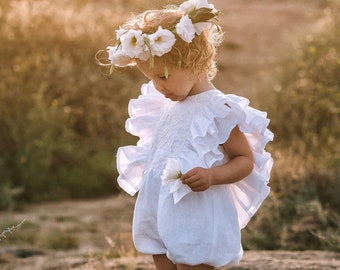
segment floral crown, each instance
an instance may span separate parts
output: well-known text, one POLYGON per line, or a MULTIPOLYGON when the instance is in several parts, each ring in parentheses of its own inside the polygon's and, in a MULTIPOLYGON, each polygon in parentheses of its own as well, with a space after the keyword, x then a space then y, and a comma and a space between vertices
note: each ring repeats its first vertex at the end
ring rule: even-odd
POLYGON ((187 43, 191 43, 195 36, 201 34, 203 30, 211 24, 214 24, 219 30, 219 27, 216 22, 219 11, 215 9, 213 4, 209 4, 207 0, 189 0, 179 5, 178 10, 184 14, 178 22, 169 26, 164 30, 160 25, 155 33, 147 34, 142 32, 142 30, 119 28, 116 32, 117 40, 115 46, 108 46, 106 49, 108 56, 109 65, 113 68, 115 66, 120 67, 124 67, 131 64, 131 59, 138 59, 145 61, 149 59, 151 68, 154 64, 154 56, 161 56, 171 51, 176 41, 175 34, 187 43))

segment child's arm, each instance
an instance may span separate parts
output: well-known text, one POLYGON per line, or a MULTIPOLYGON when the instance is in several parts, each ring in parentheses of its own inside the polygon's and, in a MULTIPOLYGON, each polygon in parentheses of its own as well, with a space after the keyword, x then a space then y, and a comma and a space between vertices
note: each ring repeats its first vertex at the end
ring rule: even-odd
POLYGON ((228 140, 223 145, 223 147, 230 160, 225 164, 216 167, 205 169, 207 168, 196 167, 181 176, 182 183, 187 185, 194 191, 203 191, 209 188, 211 185, 228 184, 236 182, 244 178, 251 173, 253 169, 254 159, 250 148, 244 134, 240 131, 237 125, 231 132, 228 140))

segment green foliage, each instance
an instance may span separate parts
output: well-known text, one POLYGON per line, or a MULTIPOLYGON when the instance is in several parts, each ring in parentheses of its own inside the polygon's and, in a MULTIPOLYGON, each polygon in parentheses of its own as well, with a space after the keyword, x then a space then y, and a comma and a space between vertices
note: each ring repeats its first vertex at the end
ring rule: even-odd
POLYGON ((1 61, 0 78, 0 177, 1 181, 0 194, 7 194, 0 197, 0 208, 13 207, 13 201, 36 201, 66 198, 102 196, 113 192, 115 174, 114 157, 117 147, 132 140, 132 138, 122 136, 128 101, 139 89, 134 86, 139 77, 133 71, 105 76, 95 63, 95 52, 106 45, 109 41, 100 37, 108 34, 113 22, 109 13, 103 11, 96 13, 92 3, 80 5, 56 2, 36 1, 0 1, 0 57, 1 61))
POLYGON ((270 199, 266 201, 260 215, 252 221, 253 227, 245 233, 245 239, 251 238, 255 234, 255 242, 249 243, 249 248, 253 247, 269 249, 325 249, 340 250, 340 216, 339 212, 340 198, 340 146, 339 142, 340 132, 340 35, 338 12, 326 9, 324 20, 325 24, 320 31, 312 35, 308 35, 299 48, 282 64, 279 74, 279 82, 274 91, 266 95, 264 102, 271 120, 271 128, 276 136, 270 150, 275 160, 271 181, 272 192, 270 199))

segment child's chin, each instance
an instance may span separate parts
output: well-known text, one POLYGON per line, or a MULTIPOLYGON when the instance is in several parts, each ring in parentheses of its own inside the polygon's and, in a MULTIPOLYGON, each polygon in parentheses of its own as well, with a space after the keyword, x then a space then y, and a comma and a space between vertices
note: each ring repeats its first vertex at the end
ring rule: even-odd
POLYGON ((185 99, 185 97, 173 95, 165 95, 165 97, 173 101, 181 101, 185 99))
POLYGON ((176 101, 179 99, 177 97, 171 94, 167 94, 163 96, 165 96, 165 97, 172 100, 172 101, 176 101))

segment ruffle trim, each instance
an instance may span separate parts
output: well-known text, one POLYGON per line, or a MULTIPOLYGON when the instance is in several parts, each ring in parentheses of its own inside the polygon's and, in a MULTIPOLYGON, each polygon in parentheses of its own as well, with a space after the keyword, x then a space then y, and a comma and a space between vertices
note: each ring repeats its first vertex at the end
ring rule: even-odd
POLYGON ((270 189, 268 185, 271 171, 273 164, 273 160, 270 154, 265 151, 265 147, 269 141, 272 141, 274 136, 272 132, 268 129, 269 121, 265 112, 260 111, 248 106, 249 100, 234 95, 230 95, 227 97, 231 100, 226 102, 231 108, 238 120, 238 125, 241 131, 244 132, 254 156, 254 168, 251 174, 242 180, 231 185, 229 185, 231 193, 234 199, 235 206, 238 214, 239 224, 241 229, 245 227, 251 218, 256 212, 266 197, 268 196, 270 189))
POLYGON ((141 90, 141 95, 136 99, 131 99, 128 106, 129 117, 126 121, 125 127, 127 132, 140 138, 136 146, 126 146, 118 148, 116 160, 119 176, 117 180, 120 187, 129 194, 133 196, 140 188, 142 182, 148 155, 148 150, 153 138, 155 127, 160 117, 160 113, 162 108, 167 101, 155 88, 151 80, 148 84, 143 84, 141 90))
POLYGON ((127 119, 125 127, 127 132, 131 134, 139 137, 138 145, 143 145, 149 143, 153 136, 154 129, 157 123, 160 118, 160 113, 162 108, 167 101, 165 97, 156 90, 151 80, 148 84, 143 84, 141 90, 141 95, 136 99, 131 99, 129 103, 128 108, 129 118, 127 119))
POLYGON ((227 141, 232 130, 237 125, 245 135, 252 151, 254 158, 254 168, 251 174, 242 180, 232 184, 227 185, 233 199, 238 216, 239 225, 241 229, 245 227, 251 218, 259 208, 264 199, 268 196, 270 189, 268 185, 273 161, 269 153, 265 151, 265 147, 268 142, 273 140, 273 134, 268 128, 269 120, 266 113, 255 109, 249 106, 249 101, 245 98, 234 95, 226 95, 218 91, 216 95, 210 96, 210 109, 204 111, 199 121, 192 123, 191 130, 197 153, 200 153, 201 157, 209 167, 213 166, 216 161, 222 159, 224 155, 219 149, 219 145, 227 141), (213 150, 210 146, 214 146, 213 150), (215 143, 218 139, 218 144, 215 143))

